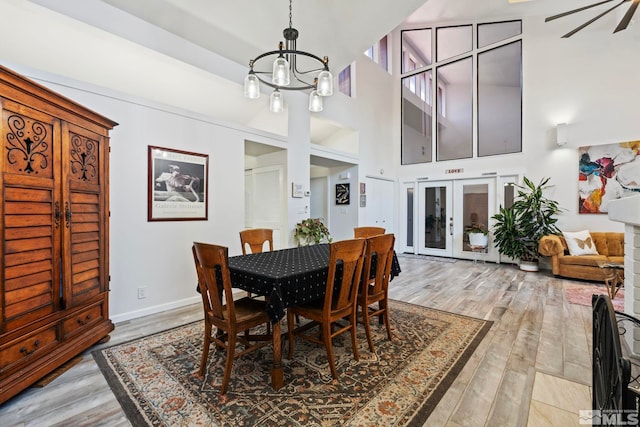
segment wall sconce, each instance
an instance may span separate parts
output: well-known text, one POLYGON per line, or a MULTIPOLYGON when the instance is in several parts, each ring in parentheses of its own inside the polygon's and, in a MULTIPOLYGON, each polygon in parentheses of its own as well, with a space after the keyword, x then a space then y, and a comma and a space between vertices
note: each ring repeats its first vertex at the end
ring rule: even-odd
POLYGON ((558 123, 560 124, 557 124, 556 132, 557 130, 556 141, 558 146, 563 146, 567 144, 568 140, 567 124, 565 123, 558 123))

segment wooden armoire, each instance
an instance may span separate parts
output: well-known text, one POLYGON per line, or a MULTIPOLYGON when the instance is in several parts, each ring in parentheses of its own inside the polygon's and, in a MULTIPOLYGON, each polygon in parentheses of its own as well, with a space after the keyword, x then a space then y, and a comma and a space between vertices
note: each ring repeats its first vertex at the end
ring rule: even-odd
POLYGON ((116 123, 4 67, 0 67, 0 133, 2 150, 0 154, 0 189, 2 196, 0 207, 0 232, 4 240, 0 257, 0 403, 5 401, 99 341, 107 339, 113 328, 108 309, 109 274, 109 132, 116 123))

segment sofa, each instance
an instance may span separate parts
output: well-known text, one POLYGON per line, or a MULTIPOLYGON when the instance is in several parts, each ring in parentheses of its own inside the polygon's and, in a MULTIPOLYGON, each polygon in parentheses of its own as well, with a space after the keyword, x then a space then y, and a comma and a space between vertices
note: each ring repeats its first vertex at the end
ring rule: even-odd
MULTIPOLYGON (((604 262, 624 264, 624 233, 616 232, 591 232, 590 235, 598 254, 578 255, 571 255, 565 237, 560 235, 546 235, 539 241, 538 250, 541 255, 550 257, 552 273, 557 276, 594 281, 604 281, 607 273, 600 265, 604 262)), ((621 268, 619 274, 622 279, 625 274, 621 268)))

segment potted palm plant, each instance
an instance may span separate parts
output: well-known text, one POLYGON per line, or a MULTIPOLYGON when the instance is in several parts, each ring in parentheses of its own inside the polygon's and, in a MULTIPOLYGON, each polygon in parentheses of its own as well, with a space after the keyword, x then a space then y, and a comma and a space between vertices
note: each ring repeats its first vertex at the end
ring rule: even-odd
POLYGON ((507 208, 501 206, 498 213, 493 216, 494 223, 492 229, 495 245, 499 252, 515 260, 519 260, 519 265, 522 270, 529 271, 538 271, 538 243, 542 236, 549 234, 561 234, 556 225, 557 220, 556 216, 561 210, 557 202, 544 196, 543 192, 548 186, 549 178, 543 178, 538 185, 524 176, 523 181, 524 185, 517 185, 518 191, 512 206, 507 208))

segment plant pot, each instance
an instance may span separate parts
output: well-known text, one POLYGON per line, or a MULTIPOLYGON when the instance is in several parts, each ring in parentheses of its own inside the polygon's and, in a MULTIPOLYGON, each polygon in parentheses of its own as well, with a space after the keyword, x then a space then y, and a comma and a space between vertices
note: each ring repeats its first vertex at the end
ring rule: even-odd
POLYGON ((537 261, 524 261, 520 260, 519 268, 523 271, 530 272, 535 272, 539 271, 539 265, 537 261))
POLYGON ((483 247, 487 247, 488 243, 488 236, 482 233, 468 233, 469 239, 469 246, 483 247))

